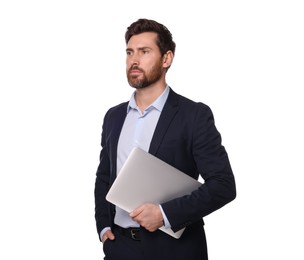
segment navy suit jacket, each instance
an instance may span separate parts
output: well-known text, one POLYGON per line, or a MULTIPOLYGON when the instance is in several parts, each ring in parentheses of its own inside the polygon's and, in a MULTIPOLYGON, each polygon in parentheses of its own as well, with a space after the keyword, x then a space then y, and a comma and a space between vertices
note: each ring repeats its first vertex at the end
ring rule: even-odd
MULTIPOLYGON (((171 89, 169 95, 159 119, 150 145, 149 152, 164 161, 192 177, 198 180, 199 174, 205 180, 204 184, 190 195, 177 198, 162 204, 163 209, 174 231, 187 227, 180 239, 175 239, 161 231, 152 232, 142 229, 142 244, 148 259, 207 259, 207 250, 204 229, 203 217, 220 208, 234 199, 236 195, 235 181, 226 150, 221 142, 221 136, 215 126, 212 112, 208 106, 202 103, 198 103, 179 95, 171 89)), ((95 188, 95 215, 98 235, 104 227, 112 227, 116 208, 104 199, 116 176, 117 144, 122 127, 127 114, 128 101, 108 110, 104 118, 101 141, 102 149, 100 155, 100 163, 97 170, 95 188)))

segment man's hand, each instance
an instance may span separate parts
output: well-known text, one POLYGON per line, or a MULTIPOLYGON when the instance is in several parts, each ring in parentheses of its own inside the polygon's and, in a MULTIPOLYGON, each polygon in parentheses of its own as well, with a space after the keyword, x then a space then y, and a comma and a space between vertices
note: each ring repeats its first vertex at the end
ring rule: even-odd
POLYGON ((115 238, 115 237, 111 230, 110 229, 108 230, 103 234, 102 239, 102 243, 104 243, 107 239, 114 240, 115 238))
POLYGON ((143 227, 149 231, 152 232, 156 230, 160 227, 163 226, 163 218, 159 205, 151 204, 143 204, 143 205, 137 208, 132 212, 130 213, 130 217, 135 221, 138 223, 143 227))

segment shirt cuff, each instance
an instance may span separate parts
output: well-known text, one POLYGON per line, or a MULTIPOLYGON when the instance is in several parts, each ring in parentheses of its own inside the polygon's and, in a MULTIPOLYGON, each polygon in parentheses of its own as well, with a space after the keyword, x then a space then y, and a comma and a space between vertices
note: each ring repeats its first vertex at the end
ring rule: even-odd
POLYGON ((171 225, 164 212, 161 205, 159 205, 163 218, 164 226, 166 229, 169 228, 167 229, 171 228, 171 225))

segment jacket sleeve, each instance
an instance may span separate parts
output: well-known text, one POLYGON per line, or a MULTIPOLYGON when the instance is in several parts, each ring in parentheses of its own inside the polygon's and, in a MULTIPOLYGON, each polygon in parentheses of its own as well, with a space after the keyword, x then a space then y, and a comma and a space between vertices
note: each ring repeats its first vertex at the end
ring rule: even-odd
POLYGON ((106 147, 105 146, 105 142, 106 136, 105 138, 106 129, 104 122, 103 126, 101 138, 101 146, 102 148, 100 154, 100 158, 99 163, 96 174, 94 194, 95 200, 95 216, 97 231, 99 236, 102 229, 110 225, 109 220, 109 206, 110 208, 109 202, 107 202, 105 198, 109 188, 110 176, 110 162, 106 147))
POLYGON ((183 196, 164 203, 161 205, 171 225, 172 230, 176 231, 187 226, 220 208, 231 201, 236 197, 236 190, 234 176, 230 164, 227 153, 224 147, 221 143, 221 135, 216 129, 212 112, 208 106, 204 105, 198 105, 195 113, 192 132, 191 145, 192 160, 184 163, 194 163, 197 170, 204 180, 204 184, 189 195, 183 196))

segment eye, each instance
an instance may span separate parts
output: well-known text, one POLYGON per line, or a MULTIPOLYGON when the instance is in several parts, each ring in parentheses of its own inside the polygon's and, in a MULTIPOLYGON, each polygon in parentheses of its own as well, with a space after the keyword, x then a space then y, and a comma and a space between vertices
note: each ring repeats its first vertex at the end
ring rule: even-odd
POLYGON ((142 51, 143 54, 148 54, 149 52, 149 50, 145 49, 143 50, 142 51))

